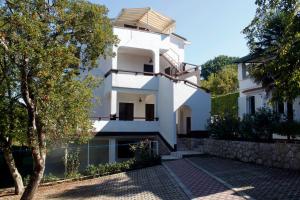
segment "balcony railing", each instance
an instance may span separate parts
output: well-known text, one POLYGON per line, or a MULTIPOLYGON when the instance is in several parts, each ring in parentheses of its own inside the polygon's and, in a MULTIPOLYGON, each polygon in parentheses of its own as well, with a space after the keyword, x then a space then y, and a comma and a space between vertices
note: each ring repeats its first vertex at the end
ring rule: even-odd
POLYGON ((197 88, 201 89, 207 92, 207 93, 211 92, 206 88, 202 87, 188 80, 180 79, 161 72, 157 73, 149 72, 142 72, 126 70, 116 69, 110 69, 104 76, 105 78, 114 73, 123 73, 134 74, 136 75, 141 74, 155 76, 163 76, 173 81, 174 82, 178 82, 183 81, 185 85, 193 86, 197 88))
POLYGON ((100 120, 98 121, 105 120, 111 120, 116 121, 114 120, 123 121, 158 121, 159 119, 160 118, 156 117, 151 120, 147 119, 149 118, 143 117, 133 117, 133 119, 131 120, 119 120, 121 119, 117 116, 115 115, 112 115, 108 116, 97 116, 89 117, 93 120, 100 120))

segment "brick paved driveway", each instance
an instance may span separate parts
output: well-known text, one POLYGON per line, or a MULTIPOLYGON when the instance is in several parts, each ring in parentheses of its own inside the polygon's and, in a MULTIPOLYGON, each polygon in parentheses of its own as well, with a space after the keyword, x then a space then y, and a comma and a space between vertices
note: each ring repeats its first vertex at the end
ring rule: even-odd
POLYGON ((215 176, 223 180, 231 185, 235 188, 237 188, 252 197, 258 200, 300 200, 300 172, 296 171, 292 171, 280 169, 271 168, 250 164, 224 159, 213 157, 206 156, 197 157, 189 158, 188 159, 205 170, 209 172, 215 176))
MULTIPOLYGON (((41 187, 38 192, 37 199, 99 199, 104 200, 108 199, 137 200, 154 200, 158 199, 167 200, 187 200, 188 198, 180 188, 173 178, 169 174, 163 166, 154 166, 156 167, 147 168, 139 170, 102 177, 89 180, 60 184, 53 186, 41 187)), ((0 199, 20 199, 17 196, 11 197, 0 195, 0 199)))
POLYGON ((224 185, 208 175, 204 172, 191 164, 191 163, 184 159, 180 159, 182 160, 177 160, 165 162, 164 164, 170 172, 176 178, 177 182, 181 183, 187 194, 189 195, 190 199, 205 200, 239 200, 244 199, 233 191, 229 189, 224 185))

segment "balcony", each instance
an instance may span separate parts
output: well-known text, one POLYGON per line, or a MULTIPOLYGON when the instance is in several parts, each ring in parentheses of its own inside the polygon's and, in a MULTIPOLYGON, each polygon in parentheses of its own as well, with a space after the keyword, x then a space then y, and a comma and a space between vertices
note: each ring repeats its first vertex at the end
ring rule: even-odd
POLYGON ((163 34, 151 32, 139 30, 126 28, 122 27, 114 27, 114 34, 118 35, 120 42, 119 46, 125 46, 139 48, 143 48, 147 47, 149 49, 167 49, 168 42, 169 40, 169 36, 165 34, 163 34))
POLYGON ((107 80, 106 84, 111 84, 112 87, 125 88, 148 90, 158 91, 158 77, 154 73, 140 72, 136 72, 124 70, 112 70, 105 74, 106 82, 107 80))
POLYGON ((94 132, 158 132, 159 130, 159 122, 157 121, 125 121, 113 120, 105 119, 101 120, 93 119, 93 124, 94 132))
POLYGON ((240 91, 243 91, 256 88, 260 88, 262 86, 257 84, 256 84, 253 79, 249 78, 247 78, 239 81, 239 85, 240 91))

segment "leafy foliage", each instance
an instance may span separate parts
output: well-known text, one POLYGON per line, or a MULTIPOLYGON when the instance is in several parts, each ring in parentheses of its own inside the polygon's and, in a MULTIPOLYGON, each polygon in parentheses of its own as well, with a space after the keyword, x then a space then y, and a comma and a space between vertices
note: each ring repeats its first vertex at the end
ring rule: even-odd
POLYGON ((76 149, 70 149, 72 150, 68 151, 65 162, 64 162, 66 165, 66 172, 65 176, 68 178, 75 178, 79 176, 79 170, 78 170, 80 165, 79 154, 79 148, 74 148, 76 149))
POLYGON ((232 93, 225 95, 215 96, 211 98, 211 114, 212 116, 217 115, 223 115, 221 116, 228 115, 238 117, 238 100, 239 94, 238 92, 236 93, 232 93))
POLYGON ((272 134, 276 132, 276 127, 277 125, 280 121, 280 115, 277 113, 270 110, 270 109, 263 108, 256 111, 254 115, 250 115, 250 114, 245 115, 241 123, 242 125, 241 132, 244 133, 248 133, 246 134, 247 139, 260 140, 258 139, 265 140, 272 140, 272 134), (251 125, 251 129, 250 127, 249 125, 251 125))
POLYGON ((300 122, 292 121, 284 121, 280 123, 276 126, 276 133, 277 133, 283 136, 287 136, 288 139, 294 139, 297 137, 295 136, 300 136, 300 122))
POLYGON ((231 115, 219 116, 214 116, 209 122, 208 128, 211 132, 212 136, 218 139, 240 140, 261 141, 271 141, 273 133, 276 133, 278 125, 280 122, 280 115, 266 108, 258 109, 254 115, 250 115, 248 114, 244 116, 242 120, 241 120, 236 117, 231 115))
POLYGON ((255 17, 247 27, 243 31, 248 40, 248 45, 250 48, 252 54, 262 58, 264 64, 256 64, 250 68, 250 75, 254 78, 257 83, 260 83, 269 90, 272 90, 273 100, 280 100, 289 101, 295 99, 300 93, 300 12, 299 8, 300 4, 298 0, 257 0, 256 3, 258 6, 255 17))
POLYGON ((236 92, 238 89, 237 66, 236 65, 228 65, 216 73, 211 73, 208 78, 208 80, 202 80, 200 84, 211 91, 212 95, 222 95, 234 92, 236 92))
POLYGON ((234 139, 238 138, 239 130, 239 119, 230 115, 225 115, 223 116, 219 115, 215 115, 217 116, 212 116, 212 119, 209 120, 208 125, 208 130, 211 132, 212 136, 213 137, 219 139, 226 139, 231 140, 229 139, 234 139))
POLYGON ((26 0, 7 0, 0 4, 0 64, 6 70, 1 70, 1 76, 10 81, 14 81, 13 93, 19 97, 18 102, 22 103, 27 113, 26 137, 35 162, 33 175, 21 199, 32 199, 43 174, 45 165, 46 145, 57 140, 64 143, 71 138, 81 141, 90 134, 91 124, 88 115, 92 105, 91 101, 93 88, 97 85, 95 80, 87 71, 97 66, 97 61, 99 57, 113 56, 112 47, 118 43, 117 37, 113 35, 111 20, 107 16, 108 11, 105 6, 96 5, 83 0, 62 0, 58 1, 26 0), (84 71, 82 77, 78 77, 79 73, 84 71))
POLYGON ((221 56, 218 56, 213 59, 209 60, 203 64, 201 66, 201 75, 206 81, 211 74, 215 74, 222 70, 226 65, 231 65, 235 63, 233 62, 239 58, 237 57, 232 57, 223 55, 219 55, 221 56))
POLYGON ((116 173, 122 172, 123 171, 127 171, 134 168, 136 161, 135 159, 130 159, 130 160, 118 163, 111 163, 95 165, 89 165, 86 169, 84 173, 86 175, 91 175, 95 177, 98 176, 102 176, 111 174, 116 173))

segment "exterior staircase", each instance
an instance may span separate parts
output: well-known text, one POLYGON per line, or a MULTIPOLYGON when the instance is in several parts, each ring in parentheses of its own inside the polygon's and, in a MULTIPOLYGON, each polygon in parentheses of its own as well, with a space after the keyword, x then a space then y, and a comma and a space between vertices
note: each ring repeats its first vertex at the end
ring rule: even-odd
POLYGON ((172 152, 168 155, 162 155, 162 159, 163 161, 172 160, 183 159, 181 158, 187 157, 198 156, 203 154, 203 145, 200 139, 198 142, 197 140, 192 142, 187 138, 177 138, 177 151, 173 152, 172 152))

